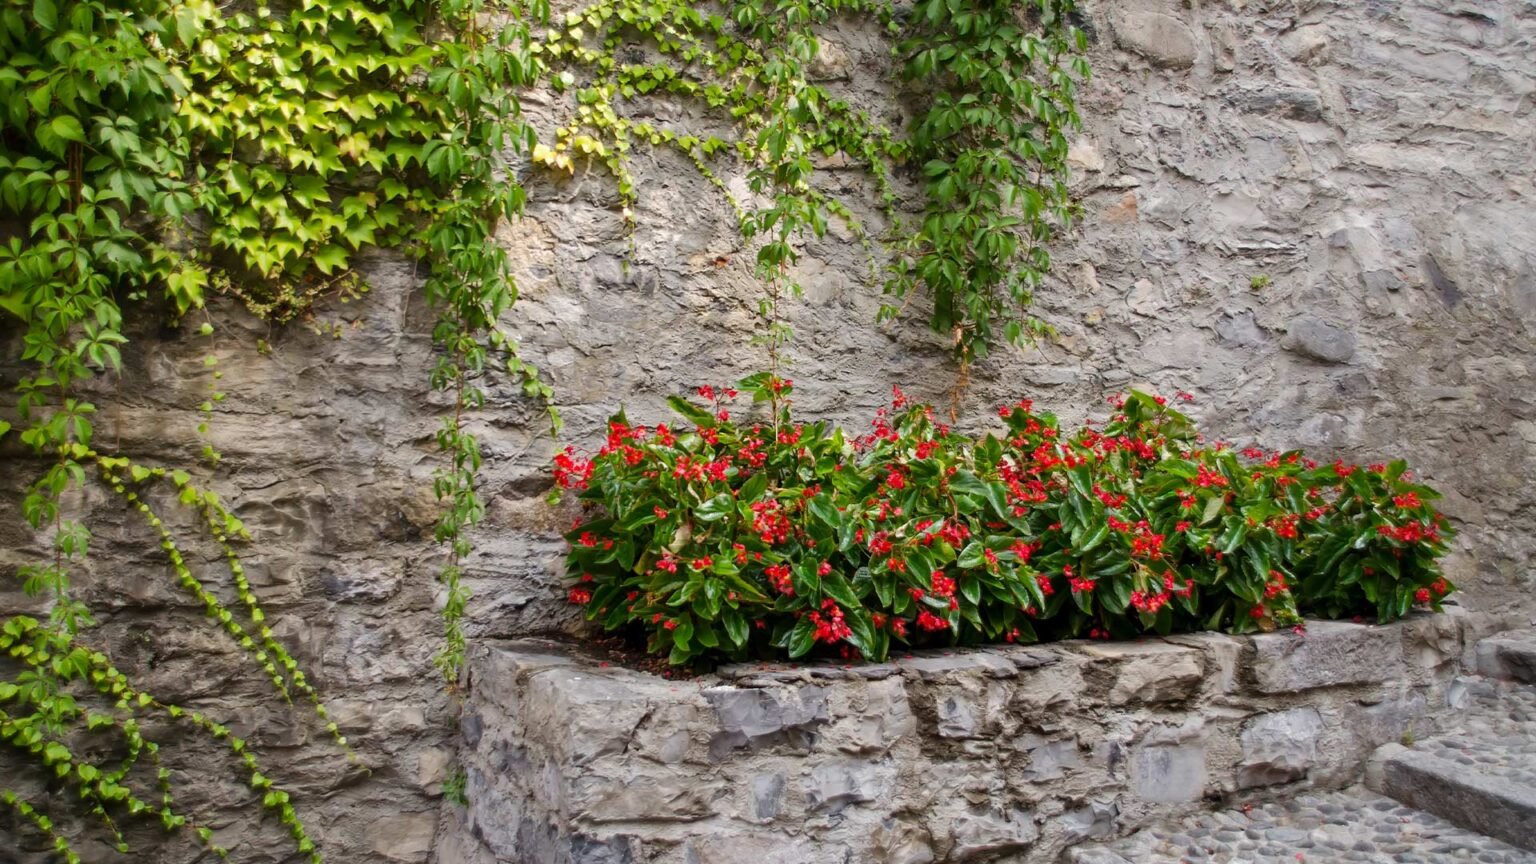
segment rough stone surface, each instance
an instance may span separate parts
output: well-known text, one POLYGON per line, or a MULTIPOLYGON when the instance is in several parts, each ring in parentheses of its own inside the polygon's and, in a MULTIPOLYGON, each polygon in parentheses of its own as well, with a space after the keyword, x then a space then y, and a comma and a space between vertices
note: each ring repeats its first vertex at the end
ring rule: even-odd
MULTIPOLYGON (((998 859, 1029 864, 1053 861, 1071 844, 1127 833, 1158 819, 1196 811, 1206 800, 1261 786, 1297 791, 1355 783, 1372 751, 1414 729, 1429 735, 1439 722, 1430 707, 1450 705, 1457 664, 1414 665, 1414 676, 1378 675, 1381 667, 1406 671, 1425 631, 1446 634, 1445 655, 1461 657, 1461 616, 1376 627, 1313 625, 1290 641, 1321 640, 1318 649, 1266 650, 1271 635, 1236 637, 1203 634, 1119 644, 1071 642, 1031 647, 919 653, 889 663, 896 674, 865 677, 832 662, 795 668, 736 666, 702 678, 673 681, 600 665, 554 643, 527 640, 476 647, 469 712, 483 721, 464 753, 470 783, 468 808, 454 811, 449 832, 478 838, 484 852, 512 860, 562 860, 580 843, 632 843, 645 850, 693 849, 694 858, 658 853, 661 864, 682 864, 724 853, 726 837, 746 850, 795 849, 809 861, 836 860, 836 850, 877 848, 877 861, 948 862, 998 859), (1342 675, 1338 664, 1286 691, 1261 672, 1291 658, 1302 665, 1335 656, 1373 664, 1372 675, 1342 675)), ((1462 703, 1476 696, 1461 684, 1462 703)))
POLYGON ((1494 678, 1511 680, 1529 684, 1536 684, 1536 630, 1524 630, 1480 641, 1477 645, 1476 665, 1479 673, 1494 678))
POLYGON ((1410 806, 1432 812, 1454 823, 1524 848, 1536 850, 1536 790, 1494 775, 1472 771, 1429 754, 1407 750, 1386 761, 1382 777, 1383 791, 1410 806))
MULTIPOLYGON (((1084 216, 1054 248, 1055 273, 1035 294, 1058 335, 1031 352, 999 351, 976 365, 959 413, 966 430, 988 426, 992 406, 1027 395, 1075 421, 1130 385, 1194 392, 1193 412, 1211 437, 1367 463, 1400 454, 1442 491, 1461 534, 1447 566, 1470 609, 1530 609, 1536 538, 1536 350, 1536 131, 1528 118, 1536 18, 1528 2, 1099 2, 1082 5, 1094 43, 1071 182, 1084 216), (1286 346, 1294 323, 1305 315, 1353 334, 1353 354, 1330 364, 1286 346)), ((369 828, 377 819, 438 810, 443 785, 422 754, 453 749, 461 730, 491 741, 498 719, 457 712, 430 665, 440 631, 430 478, 443 399, 426 394, 432 319, 413 263, 376 255, 365 263, 372 291, 355 302, 322 304, 313 327, 268 328, 223 298, 210 309, 219 334, 201 341, 141 319, 124 352, 125 375, 92 383, 98 441, 147 464, 191 465, 210 352, 226 375, 209 439, 225 458, 208 480, 253 530, 246 568, 275 628, 319 685, 370 773, 348 767, 312 722, 283 713, 251 665, 206 628, 165 572, 151 533, 105 494, 75 502, 96 533, 90 565, 74 581, 103 623, 90 637, 151 690, 248 728, 332 861, 382 864, 369 828)), ((663 150, 636 159, 640 198, 632 237, 600 172, 531 176, 528 218, 504 229, 523 293, 505 322, 557 390, 568 428, 559 443, 545 438, 539 413, 510 382, 495 382, 469 424, 484 444, 487 517, 467 565, 472 640, 576 630, 560 581, 561 534, 573 512, 544 504, 553 449, 599 442, 604 418, 621 404, 646 423, 666 418, 665 396, 758 370, 764 357, 747 342, 760 289, 728 203, 679 155, 663 150)), ((915 397, 944 404, 953 382, 946 337, 928 332, 919 296, 904 320, 876 328, 880 277, 855 240, 837 230, 803 243, 797 272, 806 296, 783 307, 797 335, 788 355, 804 415, 863 425, 897 382, 915 397)), ((815 71, 855 107, 900 126, 904 108, 887 82, 888 47, 870 27, 836 25, 815 71)), ((240 861, 271 861, 286 849, 276 827, 255 821, 235 774, 207 770, 220 752, 189 745, 165 758, 191 778, 187 801, 208 801, 221 837, 241 839, 240 861)), ((907 700, 905 672, 885 708, 854 723, 802 724, 764 748, 831 742, 845 755, 874 753, 935 722, 932 699, 907 700)), ((1071 657, 1049 670, 1020 667, 1033 690, 997 678, 1017 708, 1045 716, 1109 681, 1071 657)), ((10 575, 48 546, 20 527, 13 505, 0 524, 0 610, 39 610, 10 575)), ((753 755, 757 744, 715 727, 704 742, 657 734, 653 751, 666 766, 719 735, 719 758, 753 755)), ((1081 740, 1082 771, 1128 771, 1130 736, 1081 740)), ((38 466, 17 448, 0 452, 0 499, 12 505, 38 466)), ((894 860, 951 842, 898 821, 888 829, 894 860)), ((1426 641, 1399 661, 1412 687, 1429 687, 1441 649, 1426 641)), ((132 838, 146 857, 177 864, 197 852, 150 829, 132 838)), ((854 170, 832 174, 865 224, 885 224, 854 170)), ((1359 709, 1357 746, 1398 726, 1399 716, 1359 709)), ((1231 658, 1204 647, 1206 677, 1234 692, 1252 683, 1225 677, 1231 658)), ((963 694, 978 724, 1017 722, 988 714, 986 687, 972 680, 963 694)), ((234 599, 210 549, 193 557, 212 589, 234 599)), ((693 107, 657 99, 648 104, 672 126, 697 120, 693 107)), ((631 846, 608 840, 581 847, 587 860, 621 860, 631 846)), ((1242 757, 1235 738, 1207 762, 1216 778, 1242 757)), ((509 815, 502 823, 534 845, 545 828, 509 815)), ((786 774, 785 812, 803 805, 801 778, 786 774)), ((950 747, 1005 746, 996 738, 944 738, 950 747)), ((555 98, 528 103, 538 120, 551 120, 555 98)), ((21 834, 23 861, 43 855, 31 834, 21 834)), ((741 166, 720 164, 721 178, 740 190, 741 166)), ((14 327, 0 322, 6 356, 16 356, 14 327)), ((0 369, 0 392, 12 393, 19 369, 0 369)), ((1342 723, 1324 713, 1326 751, 1342 723)), ((527 755, 506 751, 502 770, 516 770, 527 755)), ((1271 666, 1271 684, 1302 673, 1271 666)), ((0 776, 18 765, 0 752, 0 776)), ((688 710, 713 717, 706 699, 688 710)))
POLYGON ((1252 640, 1256 653, 1252 671, 1257 688, 1263 692, 1285 692, 1348 684, 1374 683, 1392 680, 1402 674, 1401 635, 1397 627, 1380 627, 1340 622, 1310 622, 1303 635, 1285 631, 1255 636, 1252 640))
POLYGON ((1240 789, 1292 781, 1303 777, 1316 759, 1318 739, 1324 728, 1323 720, 1314 708, 1305 707, 1255 717, 1245 726, 1241 738, 1244 761, 1239 771, 1237 781, 1240 789))
POLYGON ((1193 695, 1199 688, 1204 676, 1204 659, 1200 651, 1168 643, 1114 644, 1089 646, 1087 653, 1113 662, 1115 678, 1109 697, 1110 704, 1147 703, 1181 700, 1193 695))
MULTIPOLYGON (((1442 733, 1421 738, 1405 736, 1401 745, 1382 748, 1375 756, 1366 780, 1373 788, 1402 802, 1437 814, 1456 823, 1536 852, 1536 685, 1477 678, 1457 678, 1447 690, 1447 700, 1452 712, 1442 733)), ((1518 644, 1526 634, 1522 633, 1503 641, 1518 644)))
POLYGON ((1113 27, 1118 44, 1128 50, 1142 56, 1155 65, 1183 70, 1194 65, 1199 53, 1193 29, 1177 17, 1159 12, 1127 10, 1113 16, 1113 27))
POLYGON ((1157 823, 1129 837, 1104 845, 1083 845, 1069 849, 1065 859, 1073 864, 1238 864, 1344 864, 1348 862, 1419 864, 1457 864, 1474 861, 1489 864, 1536 864, 1536 855, 1355 787, 1341 792, 1302 795, 1284 802, 1266 803, 1157 823))
POLYGON ((1302 316, 1291 322, 1285 343, 1285 347, 1314 359, 1330 363, 1343 363, 1355 356, 1356 338, 1352 332, 1316 319, 1310 316, 1302 316))

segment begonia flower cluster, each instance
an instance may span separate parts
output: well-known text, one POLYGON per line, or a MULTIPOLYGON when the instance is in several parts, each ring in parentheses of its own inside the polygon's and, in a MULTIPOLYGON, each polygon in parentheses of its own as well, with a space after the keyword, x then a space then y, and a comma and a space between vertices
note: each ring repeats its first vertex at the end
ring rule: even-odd
POLYGON ((1300 626, 1303 616, 1397 618, 1416 606, 1435 608, 1453 588, 1437 564, 1454 532, 1432 505, 1439 494, 1416 481, 1401 461, 1358 466, 1339 460, 1322 465, 1301 454, 1206 442, 1168 399, 1137 392, 1114 398, 1111 418, 1069 432, 1026 399, 997 410, 1002 428, 978 438, 959 434, 897 389, 863 435, 795 419, 789 407, 793 385, 763 373, 730 386, 700 386, 695 399, 671 398, 681 422, 634 425, 623 413, 610 418, 605 445, 590 460, 567 448, 553 462, 556 486, 579 494, 585 512, 569 532, 570 599, 604 629, 645 635, 648 648, 676 662, 822 654, 879 660, 896 647, 1074 638, 1125 638, 1210 628, 1239 633, 1300 626))

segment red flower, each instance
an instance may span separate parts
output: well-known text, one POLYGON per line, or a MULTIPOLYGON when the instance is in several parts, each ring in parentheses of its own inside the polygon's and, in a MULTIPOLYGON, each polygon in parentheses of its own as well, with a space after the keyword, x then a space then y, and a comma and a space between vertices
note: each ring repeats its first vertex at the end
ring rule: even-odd
POLYGON ((765 571, 771 585, 781 593, 787 596, 794 596, 794 591, 792 586, 791 573, 789 566, 782 564, 768 565, 765 571))
POLYGON ((952 579, 945 577, 941 570, 932 574, 931 581, 932 593, 937 596, 948 598, 953 597, 956 589, 956 582, 952 579))
POLYGON ((916 622, 919 628, 930 632, 948 629, 950 625, 945 619, 937 617, 925 609, 920 611, 916 622))
POLYGON ((584 605, 590 602, 592 598, 590 590, 577 587, 571 589, 568 596, 570 602, 579 605, 584 605))
POLYGON ((851 628, 845 623, 843 610, 831 599, 823 600, 821 612, 811 612, 808 617, 815 629, 815 639, 820 642, 831 644, 838 642, 852 635, 851 628))
POLYGON ((555 456, 553 474, 557 485, 561 488, 586 489, 595 467, 592 461, 576 457, 574 447, 569 447, 555 456))

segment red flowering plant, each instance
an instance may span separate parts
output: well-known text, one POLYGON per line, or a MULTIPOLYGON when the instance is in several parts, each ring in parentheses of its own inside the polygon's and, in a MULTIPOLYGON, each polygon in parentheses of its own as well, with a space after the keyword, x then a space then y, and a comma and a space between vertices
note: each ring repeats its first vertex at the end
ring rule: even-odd
POLYGON ((1384 621, 1418 604, 1435 607, 1450 588, 1436 564, 1452 532, 1430 505, 1434 491, 1411 482, 1401 463, 1365 468, 1318 466, 1297 452, 1274 454, 1201 443, 1189 419, 1158 397, 1137 393, 1118 401, 1110 422, 1063 435, 1055 417, 1023 402, 999 410, 1008 432, 976 440, 956 433, 895 389, 892 406, 877 412, 871 432, 853 439, 823 423, 797 424, 789 411, 790 382, 763 373, 740 382, 742 393, 770 406, 766 419, 738 421, 736 389, 699 387, 705 406, 673 396, 682 424, 636 427, 621 413, 610 419, 607 444, 589 461, 568 450, 555 460, 557 486, 580 491, 588 516, 570 531, 571 599, 605 629, 647 632, 651 649, 680 664, 701 656, 738 658, 832 650, 848 657, 884 658, 892 646, 1077 637, 1120 638, 1203 628, 1245 632, 1299 624, 1301 610, 1335 617, 1372 611, 1384 621))

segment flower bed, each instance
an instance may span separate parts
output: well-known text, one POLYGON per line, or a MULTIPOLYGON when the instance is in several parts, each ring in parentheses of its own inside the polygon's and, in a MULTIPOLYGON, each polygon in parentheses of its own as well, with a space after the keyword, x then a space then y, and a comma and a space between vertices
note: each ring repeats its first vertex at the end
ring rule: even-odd
POLYGON ((634 426, 622 412, 610 419, 607 443, 590 461, 568 448, 554 463, 557 486, 579 491, 588 513, 569 533, 570 598, 605 629, 645 632, 649 649, 681 664, 698 658, 799 657, 818 649, 879 660, 896 644, 918 645, 1102 638, 1220 629, 1239 634, 1299 625, 1300 616, 1399 618, 1416 605, 1435 608, 1452 589, 1437 564, 1453 531, 1430 504, 1439 494, 1414 480, 1402 461, 1366 466, 1320 465, 1297 451, 1273 453, 1202 441, 1189 418, 1157 397, 1138 392, 1117 400, 1110 420, 1068 432, 1026 400, 998 410, 1007 431, 978 439, 960 435, 895 390, 891 406, 876 413, 871 432, 855 437, 824 423, 797 423, 790 413, 791 382, 760 373, 731 388, 698 388, 705 405, 671 397, 682 425, 634 426), (744 422, 732 418, 743 395, 769 409, 761 419, 744 422))
POLYGON ((1353 785, 1378 745, 1435 734, 1472 646, 1489 633, 1528 623, 1523 616, 1465 613, 1448 603, 1444 614, 1412 614, 1388 627, 1316 620, 1303 635, 1284 630, 1236 637, 1205 633, 1107 643, 1067 640, 1046 645, 896 652, 888 663, 847 664, 837 661, 728 664, 685 681, 641 673, 587 657, 584 647, 539 640, 477 641, 471 649, 461 751, 467 806, 453 809, 445 831, 439 860, 683 864, 838 864, 850 861, 1057 863, 1074 843, 1116 837, 1211 806, 1353 785))

